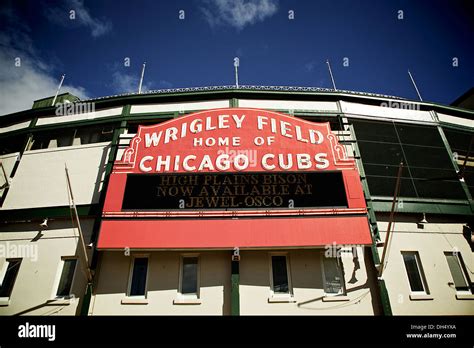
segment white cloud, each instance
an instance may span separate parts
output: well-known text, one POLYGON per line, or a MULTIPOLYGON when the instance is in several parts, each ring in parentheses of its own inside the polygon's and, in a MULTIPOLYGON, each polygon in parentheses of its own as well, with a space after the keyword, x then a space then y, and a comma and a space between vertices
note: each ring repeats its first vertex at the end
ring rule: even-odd
MULTIPOLYGON (((7 29, 0 34, 0 74, 0 88, 1 92, 0 115, 3 115, 31 108, 35 100, 47 97, 54 96, 56 92, 60 76, 52 71, 52 67, 42 60, 29 35, 29 28, 16 17, 11 10, 5 10, 0 12, 0 21, 6 24, 7 29), (20 66, 15 65, 19 62, 20 66)), ((61 89, 61 93, 68 92, 82 99, 88 99, 87 93, 84 88, 67 84, 67 78, 61 89)))
POLYGON ((90 29, 92 37, 96 38, 109 32, 112 28, 111 22, 105 19, 94 18, 91 14, 89 10, 85 8, 83 0, 67 0, 59 7, 51 7, 46 9, 45 12, 48 19, 53 22, 61 25, 65 27, 71 27, 82 26, 90 29), (74 10, 74 14, 70 12, 74 10))
MULTIPOLYGON (((126 73, 122 71, 117 70, 112 73, 112 82, 109 86, 113 89, 114 93, 120 94, 125 93, 138 92, 140 72, 135 74, 131 73, 126 73)), ((145 73, 144 81, 142 85, 142 92, 150 90, 154 82, 146 81, 146 75, 145 73)))
POLYGON ((270 17, 276 13, 278 9, 278 4, 276 0, 207 0, 202 4, 200 8, 206 20, 211 27, 222 25, 229 25, 240 30, 248 25, 252 25, 258 22, 264 21, 266 18, 270 17))

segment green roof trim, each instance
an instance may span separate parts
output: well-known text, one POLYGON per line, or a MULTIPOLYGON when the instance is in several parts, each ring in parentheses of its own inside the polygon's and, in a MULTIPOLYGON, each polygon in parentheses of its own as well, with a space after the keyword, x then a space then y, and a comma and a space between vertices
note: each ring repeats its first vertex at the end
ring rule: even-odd
MULTIPOLYGON (((397 205, 396 213, 428 213, 433 214, 452 215, 456 215, 473 216, 474 214, 473 209, 469 203, 463 205, 459 204, 426 203, 414 202, 407 202, 403 201, 403 206, 401 207, 397 205)), ((372 201, 372 205, 376 213, 377 212, 390 212, 392 203, 391 201, 372 201)))
MULTIPOLYGON (((101 97, 82 100, 84 102, 95 102, 97 111, 101 109, 119 105, 134 104, 143 104, 157 102, 201 100, 204 98, 218 99, 226 98, 230 99, 234 98, 239 99, 248 96, 260 98, 272 98, 284 96, 290 99, 300 98, 312 100, 318 99, 325 100, 347 100, 370 104, 379 104, 381 100, 393 99, 413 103, 419 104, 421 109, 431 109, 444 111, 448 110, 456 115, 470 119, 474 119, 474 111, 430 102, 421 102, 394 96, 372 93, 340 90, 336 91, 327 88, 307 87, 277 86, 240 86, 237 88, 234 86, 212 86, 208 87, 180 88, 150 91, 142 94, 132 93, 101 97)), ((53 96, 35 101, 33 114, 36 116, 36 111, 46 112, 50 113, 54 109, 48 101, 52 102, 53 96)), ((26 110, 1 117, 5 120, 13 118, 17 120, 32 114, 27 112, 32 110, 26 110)), ((59 97, 67 95, 72 96, 70 93, 63 93, 59 97)))
MULTIPOLYGON (((52 107, 52 103, 54 99, 54 96, 51 96, 34 101, 32 108, 33 109, 49 107, 52 107)), ((81 99, 67 92, 66 93, 60 94, 57 97, 55 103, 62 103, 66 101, 67 101, 72 103, 80 100, 81 99)))

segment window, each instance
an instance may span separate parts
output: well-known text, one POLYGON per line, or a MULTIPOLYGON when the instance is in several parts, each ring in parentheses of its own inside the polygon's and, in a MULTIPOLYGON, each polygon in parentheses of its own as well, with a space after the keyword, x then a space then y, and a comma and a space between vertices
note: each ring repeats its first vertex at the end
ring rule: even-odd
POLYGON ((13 153, 20 152, 24 149, 26 140, 26 136, 22 135, 20 136, 13 136, 1 137, 0 140, 0 155, 8 154, 13 153))
POLYGON ((406 269, 411 291, 413 293, 420 293, 429 294, 426 282, 424 278, 423 271, 418 252, 402 252, 402 254, 406 269))
POLYGON ((286 261, 286 256, 272 256, 272 278, 273 282, 272 287, 273 292, 277 294, 280 293, 286 294, 289 293, 289 286, 286 261))
POLYGON ((181 269, 180 286, 180 294, 186 297, 191 297, 198 298, 199 296, 199 261, 198 256, 183 256, 182 259, 181 269))
POLYGON ((328 257, 323 254, 322 255, 323 274, 324 286, 324 291, 326 295, 340 295, 345 293, 344 286, 344 280, 341 261, 339 257, 328 257))
POLYGON ((167 117, 168 116, 160 116, 160 118, 159 119, 155 119, 151 121, 147 121, 131 122, 127 124, 127 132, 130 134, 134 134, 138 132, 139 125, 140 126, 146 126, 153 125, 167 121, 172 119, 175 117, 171 116, 167 117))
POLYGON ((455 288, 457 292, 467 293, 471 293, 471 289, 469 279, 463 261, 459 252, 446 252, 445 254, 447 261, 454 283, 455 288))
POLYGON ((140 296, 144 297, 146 294, 146 289, 148 266, 148 257, 134 257, 132 266, 130 283, 128 295, 131 296, 140 296))
POLYGON ((65 128, 67 129, 56 130, 34 134, 32 143, 30 143, 29 150, 64 147, 75 145, 83 145, 87 144, 111 141, 113 136, 113 126, 91 126, 89 127, 83 127, 75 129, 65 128))
POLYGON ((21 262, 21 259, 7 259, 2 270, 0 274, 0 298, 10 298, 15 282, 16 278, 18 274, 21 262))
POLYGON ((328 122, 330 123, 330 127, 332 131, 339 131, 344 129, 342 118, 337 116, 327 116, 318 114, 316 115, 299 115, 298 113, 297 117, 304 120, 312 122, 328 122))
POLYGON ((57 130, 39 133, 33 135, 33 140, 30 144, 30 150, 53 148, 71 146, 73 142, 75 131, 74 129, 67 128, 65 129, 57 130))
POLYGON ((77 259, 71 259, 63 259, 63 266, 56 294, 56 297, 69 297, 71 294, 71 289, 77 261, 77 259))
POLYGON ((283 298, 289 300, 292 296, 292 290, 290 273, 289 268, 289 260, 286 254, 274 254, 270 256, 271 270, 270 274, 271 282, 271 295, 270 300, 274 299, 283 298))
POLYGON ((84 127, 82 128, 78 128, 74 137, 74 145, 81 145, 95 143, 111 141, 113 136, 113 127, 84 127))
POLYGON ((469 190, 472 196, 474 196, 474 132, 455 130, 447 128, 443 128, 444 132, 452 150, 454 159, 456 161, 460 171, 459 175, 462 175, 469 190))
MULTIPOLYGON (((466 195, 452 162, 451 155, 446 148, 438 128, 433 126, 417 125, 394 122, 381 122, 356 119, 351 119, 354 129, 370 192, 374 196, 393 196, 399 163, 403 160, 404 166, 401 177, 400 197, 454 199, 466 200, 466 195)), ((465 139, 462 146, 466 149, 469 140, 465 139)))

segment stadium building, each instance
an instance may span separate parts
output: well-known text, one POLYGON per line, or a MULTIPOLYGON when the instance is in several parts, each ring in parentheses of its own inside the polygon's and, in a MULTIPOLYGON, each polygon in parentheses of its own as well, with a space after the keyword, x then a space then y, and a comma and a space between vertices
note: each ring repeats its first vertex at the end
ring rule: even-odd
POLYGON ((474 157, 474 112, 469 107, 469 95, 459 99, 461 106, 414 101, 386 95, 303 87, 222 86, 154 91, 82 100, 67 93, 34 102, 32 109, 0 117, 0 222, 0 315, 433 315, 474 315, 473 275, 474 157))

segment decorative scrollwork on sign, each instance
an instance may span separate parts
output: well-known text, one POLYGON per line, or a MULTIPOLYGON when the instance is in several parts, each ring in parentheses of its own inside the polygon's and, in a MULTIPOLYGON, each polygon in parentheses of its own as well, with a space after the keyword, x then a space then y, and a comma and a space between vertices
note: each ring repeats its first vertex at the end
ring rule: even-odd
POLYGON ((348 157, 346 152, 344 148, 338 141, 337 136, 330 132, 327 136, 331 144, 331 148, 333 153, 334 163, 337 165, 354 165, 354 161, 348 157))
POLYGON ((136 136, 131 140, 129 147, 125 150, 123 157, 122 164, 127 164, 133 167, 135 165, 135 161, 137 152, 138 144, 141 140, 140 137, 136 136))

